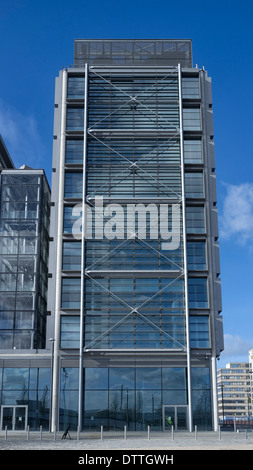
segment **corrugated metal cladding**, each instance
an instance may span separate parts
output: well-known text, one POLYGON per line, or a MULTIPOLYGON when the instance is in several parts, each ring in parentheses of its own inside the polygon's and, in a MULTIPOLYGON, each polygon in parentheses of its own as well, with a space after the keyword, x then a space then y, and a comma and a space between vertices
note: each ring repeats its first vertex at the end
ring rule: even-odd
POLYGON ((74 66, 77 68, 82 68, 86 62, 92 65, 122 65, 129 66, 133 65, 152 66, 174 66, 180 63, 182 67, 192 67, 192 45, 191 40, 136 40, 93 40, 79 39, 75 40, 74 55, 74 66))

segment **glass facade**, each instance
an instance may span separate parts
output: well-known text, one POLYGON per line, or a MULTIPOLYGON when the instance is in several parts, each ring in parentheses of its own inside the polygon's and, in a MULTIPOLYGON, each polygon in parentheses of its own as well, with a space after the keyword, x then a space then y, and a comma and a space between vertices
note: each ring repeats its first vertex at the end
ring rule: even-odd
POLYGON ((32 349, 45 347, 46 323, 46 307, 47 295, 49 228, 50 192, 44 176, 35 172, 27 173, 20 170, 20 172, 2 173, 1 182, 0 255, 0 349, 32 349))
MULTIPOLYGON (((178 74, 173 71, 165 76, 121 74, 109 77, 89 74, 89 100, 88 117, 89 125, 96 133, 89 137, 87 147, 87 195, 92 198, 99 194, 115 203, 120 200, 123 218, 127 213, 127 203, 137 197, 139 203, 150 204, 158 198, 176 201, 180 207, 180 198, 182 194, 179 137, 177 131, 180 125, 178 101, 179 97, 178 74), (144 138, 134 133, 138 131, 150 133, 144 138), (124 137, 119 139, 117 134, 124 132, 124 137), (108 134, 104 133, 104 129, 111 130, 108 134)), ((166 349, 184 347, 186 342, 185 301, 184 283, 181 274, 183 266, 182 219, 181 209, 179 209, 181 222, 180 243, 176 250, 163 250, 160 237, 152 237, 152 223, 147 219, 145 223, 146 233, 145 244, 140 238, 123 240, 126 230, 111 239, 105 236, 100 240, 86 240, 86 265, 94 268, 85 285, 85 331, 84 346, 99 349, 148 349, 157 348, 166 349), (102 279, 95 273, 101 269, 107 273, 102 279), (122 271, 114 278, 113 271, 122 271), (168 270, 169 276, 161 273, 168 270)), ((171 224, 172 216, 167 223, 171 224)))
MULTIPOLYGON (((213 341, 217 327, 212 299, 214 266, 212 244, 218 242, 212 230, 215 223, 214 164, 212 138, 210 81, 205 70, 190 67, 185 58, 187 42, 177 43, 162 41, 80 41, 75 46, 75 68, 64 69, 60 76, 57 98, 56 125, 58 144, 54 149, 55 174, 54 200, 58 206, 55 213, 63 207, 62 237, 59 248, 59 265, 51 286, 61 315, 55 315, 55 327, 60 334, 57 354, 72 358, 65 364, 55 361, 57 367, 62 367, 60 385, 56 376, 54 381, 60 392, 60 404, 55 402, 53 422, 62 427, 79 425, 84 429, 122 429, 125 424, 132 430, 145 430, 148 424, 155 430, 165 429, 165 413, 172 407, 176 414, 185 413, 184 425, 190 429, 195 423, 203 429, 211 429, 215 420, 213 411, 214 393, 212 362, 218 342, 213 341), (80 227, 82 211, 85 203, 86 211, 85 227, 80 227), (65 134, 60 133, 60 124, 66 120, 65 134), (80 228, 86 234, 82 240, 80 228)), ((59 240, 59 232, 51 235, 59 240)))
MULTIPOLYGON (((84 426, 86 430, 100 430, 101 425, 106 430, 122 430, 125 424, 129 430, 146 431, 148 425, 154 430, 160 430, 162 426, 162 403, 168 403, 174 406, 187 404, 187 370, 183 367, 100 367, 94 368, 86 367, 84 377, 84 426)), ((210 381, 208 368, 192 368, 194 404, 193 420, 201 429, 210 429, 211 425, 210 381)), ((62 368, 61 373, 61 393, 60 416, 61 428, 64 429, 70 422, 74 429, 77 424, 78 414, 77 404, 78 398, 78 368, 62 368)))
MULTIPOLYGON (((8 405, 11 411, 15 407, 28 407, 27 422, 31 430, 39 430, 41 425, 45 429, 49 429, 50 407, 51 373, 50 367, 2 367, 0 370, 0 404, 2 409, 8 405)), ((5 423, 1 422, 3 431, 5 428, 4 423, 10 430, 10 419, 5 423)), ((21 429, 15 425, 14 431, 21 429)))
MULTIPOLYGON (((181 200, 182 194, 182 168, 181 163, 178 72, 172 70, 167 75, 107 74, 88 73, 88 127, 86 155, 86 193, 92 225, 85 241, 85 266, 87 273, 84 284, 85 311, 83 348, 93 351, 130 351, 183 350, 186 346, 186 311, 185 298, 183 225, 181 200), (155 236, 148 213, 145 220, 141 219, 141 230, 146 230, 144 238, 128 236, 129 227, 124 224, 128 214, 128 203, 137 201, 140 205, 162 202, 178 203, 180 217, 179 245, 174 249, 164 247, 160 233, 155 236), (98 219, 95 202, 97 196, 103 197, 103 210, 106 223, 96 238, 98 219), (120 205, 121 211, 117 220, 121 222, 121 230, 117 230, 111 219, 113 212, 106 212, 106 203, 120 205)), ((163 427, 163 405, 188 405, 187 367, 143 367, 104 367, 84 368, 84 406, 83 429, 98 429, 102 425, 107 429, 119 429, 126 423, 130 429, 144 429, 149 423, 155 430, 163 427)), ((192 273, 188 278, 190 347, 195 349, 210 348, 207 275, 205 196, 205 185, 203 169, 203 154, 201 133, 200 85, 198 76, 186 76, 182 81, 184 139, 187 251, 188 270, 192 273)), ((62 258, 62 270, 61 297, 60 348, 73 351, 80 349, 81 265, 82 242, 73 238, 73 225, 78 218, 74 204, 82 202, 83 180, 82 168, 84 155, 82 131, 84 130, 85 84, 84 74, 69 74, 67 93, 68 101, 66 129, 64 199, 62 258)), ((60 418, 62 427, 70 422, 74 425, 78 419, 78 368, 62 368, 60 418)), ((203 428, 211 426, 210 384, 206 384, 208 369, 195 368, 192 373, 196 378, 196 389, 200 388, 203 403, 193 401, 195 422, 199 424, 204 413, 203 428)), ((168 208, 167 230, 172 231, 172 212, 168 208)), ((138 211, 133 226, 137 234, 140 229, 138 211)), ((199 393, 193 388, 193 398, 199 393)))

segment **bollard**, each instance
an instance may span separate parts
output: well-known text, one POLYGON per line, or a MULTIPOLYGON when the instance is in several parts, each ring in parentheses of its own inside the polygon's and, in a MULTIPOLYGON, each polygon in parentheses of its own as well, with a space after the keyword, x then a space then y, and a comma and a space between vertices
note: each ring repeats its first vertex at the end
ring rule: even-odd
POLYGON ((172 431, 172 440, 174 440, 174 427, 173 424, 171 429, 172 431))
POLYGON ((42 442, 42 424, 40 427, 40 439, 42 442))
POLYGON ((7 426, 5 426, 5 440, 7 440, 7 426))
POLYGON ((27 427, 27 441, 29 441, 29 424, 27 427))
POLYGON ((195 440, 197 440, 197 425, 195 425, 195 440))
POLYGON ((77 429, 77 441, 81 440, 80 439, 80 428, 78 424, 77 429))
POLYGON ((54 430, 54 441, 56 441, 56 427, 54 430))
POLYGON ((245 439, 247 439, 248 438, 247 429, 245 429, 245 439))
POLYGON ((127 427, 125 424, 124 429, 124 440, 128 439, 127 438, 127 427))
POLYGON ((219 440, 221 440, 221 427, 219 424, 219 440))
POLYGON ((150 440, 150 427, 148 424, 148 440, 150 440))
POLYGON ((101 424, 101 441, 103 441, 103 427, 101 424))

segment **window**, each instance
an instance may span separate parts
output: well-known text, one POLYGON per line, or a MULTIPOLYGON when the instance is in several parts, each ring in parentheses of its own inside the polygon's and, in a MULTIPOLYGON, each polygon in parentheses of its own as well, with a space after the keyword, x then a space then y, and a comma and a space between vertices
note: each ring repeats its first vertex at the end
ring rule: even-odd
POLYGON ((186 225, 187 233, 192 234, 190 233, 194 233, 198 234, 201 233, 205 233, 205 221, 204 210, 204 206, 187 206, 186 209, 186 225))
POLYGON ((83 131, 84 127, 84 109, 79 107, 68 107, 67 112, 66 129, 68 130, 83 131))
POLYGON ((101 389, 108 389, 108 369, 106 368, 101 368, 97 367, 99 368, 85 368, 85 388, 88 389, 98 390, 101 389))
POLYGON ((201 172, 186 172, 185 175, 185 192, 186 198, 203 198, 204 196, 203 181, 203 173, 201 172))
POLYGON ((161 344, 165 348, 174 348, 178 345, 177 341, 184 345, 185 341, 185 323, 183 314, 184 302, 184 284, 180 278, 171 283, 171 279, 156 279, 139 278, 133 279, 125 278, 104 278, 97 281, 86 279, 86 312, 85 345, 95 342, 97 348, 160 348, 161 344), (157 322, 163 330, 167 332, 168 336, 153 327, 149 322, 142 318, 132 316, 112 330, 107 332, 113 324, 118 323, 129 311, 120 299, 129 304, 138 307, 143 315, 152 316, 152 322, 157 322), (107 288, 113 295, 106 293, 107 288), (101 338, 103 332, 107 333, 101 338))
POLYGON ((82 174, 81 172, 66 172, 65 175, 65 195, 64 193, 65 198, 81 198, 82 196, 82 184, 83 186, 82 177, 83 179, 82 174))
POLYGON ((189 300, 189 308, 208 308, 207 286, 207 278, 188 278, 189 300))
POLYGON ((202 148, 202 144, 201 140, 185 140, 184 143, 184 160, 186 164, 199 164, 203 163, 202 148))
POLYGON ((80 214, 73 214, 74 206, 65 206, 64 208, 64 212, 63 231, 65 233, 72 234, 73 226, 73 224, 77 221, 80 216, 80 214))
POLYGON ((210 347, 209 334, 209 316, 197 315, 195 316, 190 316, 190 344, 192 348, 206 348, 210 347))
POLYGON ((84 97, 85 81, 85 77, 83 76, 69 76, 68 79, 68 98, 71 99, 83 99, 84 97))
POLYGON ((81 242, 63 242, 63 252, 62 269, 65 270, 69 270, 80 271, 81 267, 81 242))
POLYGON ((66 141, 65 160, 66 164, 82 164, 83 162, 83 140, 81 139, 67 139, 66 141))
POLYGON ((66 309, 80 309, 80 296, 81 282, 80 278, 63 278, 62 281, 62 289, 61 308, 66 309))
POLYGON ((184 130, 201 130, 200 115, 200 109, 198 108, 187 108, 183 109, 183 126, 184 130))
POLYGON ((79 348, 80 328, 80 317, 78 316, 62 316, 61 319, 61 340, 60 347, 63 348, 69 349, 70 348, 72 349, 79 348))
POLYGON ((205 241, 190 241, 192 242, 187 242, 187 259, 188 269, 191 270, 203 270, 207 269, 206 262, 206 246, 205 241))
POLYGON ((185 98, 199 98, 200 96, 199 83, 199 78, 198 76, 196 77, 182 77, 182 97, 185 98))

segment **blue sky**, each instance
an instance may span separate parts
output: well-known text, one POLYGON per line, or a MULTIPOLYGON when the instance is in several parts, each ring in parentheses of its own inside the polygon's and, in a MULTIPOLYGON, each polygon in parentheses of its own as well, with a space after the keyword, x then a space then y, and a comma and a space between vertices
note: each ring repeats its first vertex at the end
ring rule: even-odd
POLYGON ((83 0, 46 0, 42 2, 29 0, 0 0, 1 19, 0 24, 0 130, 16 166, 20 166, 24 163, 34 167, 44 168, 51 181, 51 167, 53 132, 54 85, 59 69, 73 63, 74 38, 188 38, 193 40, 193 63, 205 67, 212 79, 213 89, 214 129, 220 234, 221 269, 225 346, 218 368, 230 361, 247 361, 249 348, 253 347, 253 158, 251 145, 253 130, 252 113, 253 37, 252 32, 253 4, 251 0, 187 1, 176 2, 169 0, 129 0, 125 2, 118 0, 98 0, 94 2, 83 0))

